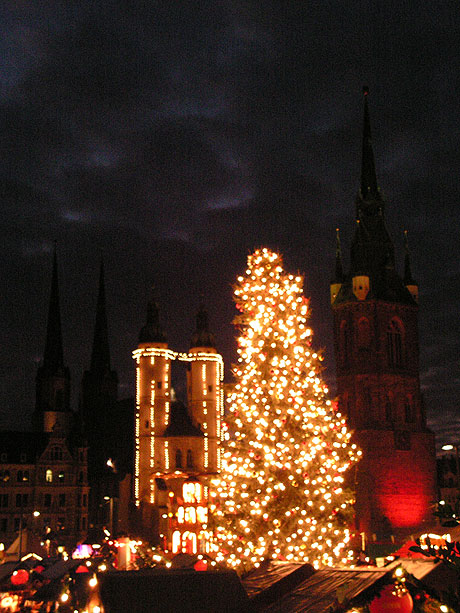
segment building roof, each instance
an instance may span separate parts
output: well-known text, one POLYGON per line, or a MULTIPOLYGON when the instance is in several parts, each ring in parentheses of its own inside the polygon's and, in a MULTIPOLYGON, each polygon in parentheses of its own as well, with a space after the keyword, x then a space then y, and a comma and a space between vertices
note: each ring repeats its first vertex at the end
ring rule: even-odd
POLYGON ((237 613, 250 612, 249 600, 235 571, 211 571, 199 572, 191 570, 152 570, 136 571, 119 571, 99 575, 100 586, 99 591, 104 607, 112 613, 143 613, 148 610, 158 613, 169 613, 173 612, 190 613, 204 612, 237 613))
POLYGON ((6 454, 6 459, 1 461, 2 464, 34 464, 44 451, 49 441, 50 433, 38 432, 1 431, 0 431, 0 459, 2 454, 6 454))
POLYGON ((340 244, 337 240, 334 283, 343 283, 334 301, 334 305, 357 300, 353 292, 353 278, 357 276, 368 276, 370 281, 370 288, 365 300, 380 300, 411 305, 416 305, 416 302, 406 287, 406 278, 411 277, 410 268, 408 261, 408 252, 406 248, 406 267, 404 280, 395 269, 394 245, 385 223, 385 202, 377 182, 368 105, 368 89, 364 87, 364 109, 361 174, 360 188, 356 200, 356 226, 350 252, 350 268, 348 274, 343 274, 340 244))
POLYGON ((198 347, 202 347, 215 348, 216 343, 214 335, 209 330, 208 314, 203 305, 201 303, 196 318, 196 329, 192 337, 190 346, 191 348, 198 347))

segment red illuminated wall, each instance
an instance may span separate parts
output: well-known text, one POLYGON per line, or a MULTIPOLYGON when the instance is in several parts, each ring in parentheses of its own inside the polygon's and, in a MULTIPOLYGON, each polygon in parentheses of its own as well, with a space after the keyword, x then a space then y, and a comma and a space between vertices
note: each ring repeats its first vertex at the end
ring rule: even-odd
POLYGON ((419 382, 417 306, 372 300, 345 302, 334 309, 334 331, 339 407, 348 418, 348 423, 364 454, 355 474, 357 528, 360 532, 364 531, 370 539, 386 540, 392 535, 417 532, 432 525, 434 519, 432 513, 436 497, 434 435, 427 429, 419 382), (402 333, 402 360, 399 366, 390 365, 388 357, 387 333, 393 320, 400 322, 402 333), (363 319, 367 321, 364 341, 360 337, 363 319), (346 324, 348 337, 344 337, 343 330, 346 324))

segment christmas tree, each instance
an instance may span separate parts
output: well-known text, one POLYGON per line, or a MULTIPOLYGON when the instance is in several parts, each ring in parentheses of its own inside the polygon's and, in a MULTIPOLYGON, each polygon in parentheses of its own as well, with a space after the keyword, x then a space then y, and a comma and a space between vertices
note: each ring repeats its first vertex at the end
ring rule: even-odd
POLYGON ((226 419, 226 440, 221 473, 214 483, 216 535, 220 550, 217 558, 242 571, 258 565, 264 559, 281 559, 310 563, 317 566, 344 564, 348 553, 349 523, 353 498, 344 486, 345 473, 361 454, 351 442, 344 418, 334 410, 321 377, 321 356, 311 348, 311 331, 307 325, 309 310, 302 288, 303 278, 284 272, 281 256, 264 248, 249 256, 245 275, 239 277, 234 293, 239 314, 235 323, 239 326, 238 365, 234 370, 236 384, 229 398, 230 411, 226 419))

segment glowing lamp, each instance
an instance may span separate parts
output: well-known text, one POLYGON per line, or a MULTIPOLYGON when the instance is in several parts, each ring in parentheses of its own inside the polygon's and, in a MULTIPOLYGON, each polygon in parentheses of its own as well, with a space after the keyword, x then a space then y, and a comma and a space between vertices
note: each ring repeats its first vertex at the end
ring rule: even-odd
POLYGON ((22 585, 28 582, 29 578, 29 574, 27 570, 23 569, 19 569, 14 571, 11 577, 11 583, 16 586, 22 585))
POLYGON ((196 562, 193 567, 195 571, 206 571, 207 569, 207 561, 203 559, 201 559, 196 562))
POLYGON ((393 593, 394 587, 393 585, 388 585, 384 587, 379 596, 375 597, 371 603, 369 608, 371 613, 412 613, 413 609, 413 601, 409 592, 406 592, 400 595, 393 593))

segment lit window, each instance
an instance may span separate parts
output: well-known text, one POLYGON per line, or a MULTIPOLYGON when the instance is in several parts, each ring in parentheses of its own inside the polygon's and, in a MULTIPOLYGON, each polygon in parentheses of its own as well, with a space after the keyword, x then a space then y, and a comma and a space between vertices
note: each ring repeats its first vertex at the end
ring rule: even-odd
POLYGON ((196 511, 194 507, 186 507, 185 510, 185 522, 188 523, 195 524, 196 522, 196 511))
POLYGON ((175 553, 179 553, 181 548, 181 535, 180 531, 175 531, 173 532, 172 539, 172 552, 175 553))
POLYGON ((208 511, 207 507, 202 506, 198 506, 196 510, 197 514, 197 519, 199 523, 203 524, 207 524, 208 520, 208 511))
POLYGON ((45 481, 49 483, 51 483, 53 480, 53 474, 51 469, 47 469, 45 475, 45 481))

